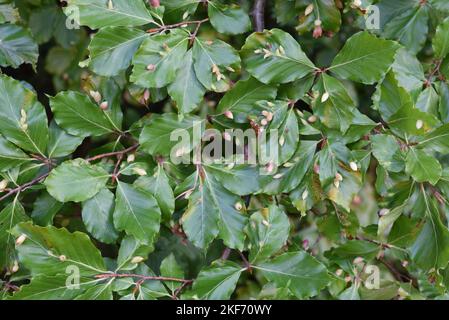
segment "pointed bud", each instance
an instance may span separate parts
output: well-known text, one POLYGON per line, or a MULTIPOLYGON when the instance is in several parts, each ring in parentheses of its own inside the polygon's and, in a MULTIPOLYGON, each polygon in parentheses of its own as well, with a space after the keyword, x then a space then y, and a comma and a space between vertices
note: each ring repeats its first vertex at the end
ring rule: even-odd
POLYGON ((109 10, 113 10, 114 8, 114 6, 112 0, 108 0, 108 8, 109 10))
POLYGON ((263 221, 262 219, 262 224, 266 226, 267 227, 271 226, 270 225, 269 222, 264 219, 263 221))
POLYGON ((292 167, 294 164, 289 162, 287 162, 283 164, 283 167, 288 168, 292 167))
POLYGON ((145 103, 149 101, 150 97, 150 91, 149 89, 145 89, 144 93, 143 94, 143 98, 145 102, 145 103))
POLYGON ((360 264, 364 262, 364 258, 362 257, 357 257, 353 260, 353 264, 360 264))
POLYGON ((184 12, 184 13, 182 17, 183 20, 186 20, 188 18, 189 14, 189 12, 188 11, 184 12))
POLYGON ((4 179, 5 180, 0 181, 0 192, 3 192, 6 188, 8 184, 8 180, 4 179))
POLYGON ((19 268, 19 265, 17 260, 15 260, 11 270, 11 273, 15 273, 18 272, 19 268))
POLYGON ((232 139, 231 134, 228 132, 224 132, 223 135, 224 140, 227 141, 231 141, 232 139))
POLYGON ((131 259, 131 263, 136 264, 143 262, 146 259, 140 256, 136 256, 131 259))
POLYGON ((336 180, 341 182, 342 180, 343 182, 343 178, 341 174, 337 172, 335 176, 336 180))
POLYGON ((304 250, 308 250, 309 248, 309 241, 308 239, 304 239, 302 242, 302 247, 304 250))
POLYGON ((315 115, 313 115, 311 116, 306 120, 310 123, 313 123, 317 121, 317 117, 315 115))
POLYGON ((321 101, 322 103, 326 102, 329 98, 329 94, 330 93, 326 92, 322 95, 321 101))
POLYGON ((127 157, 127 162, 130 163, 134 162, 135 160, 135 155, 133 154, 129 154, 127 157))
POLYGON ((224 116, 229 119, 234 119, 234 116, 232 112, 228 110, 224 112, 224 116))
POLYGON ((354 171, 358 171, 358 166, 356 162, 352 161, 351 163, 350 161, 350 165, 349 163, 351 169, 354 171))
POLYGON ((336 178, 333 183, 336 189, 337 187, 337 190, 340 186, 340 180, 339 182, 336 178))
POLYGON ((308 194, 308 190, 305 190, 302 194, 302 200, 306 200, 308 196, 309 192, 308 194))
POLYGON ((423 126, 424 124, 422 120, 417 120, 416 125, 416 129, 420 130, 423 126))
POLYGON ((236 202, 234 206, 237 211, 243 210, 242 209, 243 207, 241 203, 240 202, 236 202))
POLYGON ((278 179, 282 178, 283 174, 275 174, 277 175, 273 176, 274 179, 278 179))
POLYGON ((285 138, 284 135, 281 135, 280 139, 279 137, 279 144, 281 147, 284 146, 285 142, 285 138))
POLYGON ((306 16, 310 15, 313 11, 314 10, 314 6, 313 4, 309 4, 306 8, 305 10, 305 14, 304 12, 305 16, 306 16))
POLYGON ((97 91, 91 90, 89 93, 90 95, 94 100, 97 104, 101 102, 102 101, 102 97, 100 93, 97 91))
POLYGON ((137 175, 142 176, 146 176, 147 174, 146 170, 145 170, 141 168, 136 168, 138 167, 134 168, 131 170, 137 174, 137 175))
POLYGON ((108 103, 107 101, 103 101, 99 106, 102 110, 107 110, 108 108, 108 103))
POLYGON ((274 164, 273 162, 269 162, 266 166, 266 170, 268 173, 272 173, 274 169, 274 164))
POLYGON ((149 64, 146 66, 146 70, 150 72, 151 72, 155 71, 156 67, 157 66, 153 64, 149 64))
POLYGON ((20 246, 25 241, 27 237, 25 234, 21 234, 16 240, 15 244, 17 245, 15 246, 20 246))

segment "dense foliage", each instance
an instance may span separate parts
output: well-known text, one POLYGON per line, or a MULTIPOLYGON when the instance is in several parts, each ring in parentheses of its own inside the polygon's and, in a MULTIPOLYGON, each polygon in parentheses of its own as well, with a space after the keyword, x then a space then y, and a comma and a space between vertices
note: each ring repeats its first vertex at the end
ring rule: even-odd
POLYGON ((0 209, 0 297, 6 299, 441 299, 449 297, 449 82, 449 0, 150 0, 0 0, 0 209), (257 142, 262 150, 278 150, 256 163, 236 163, 215 153, 230 141, 234 153, 240 147, 248 157, 248 140, 230 140, 229 128, 278 137, 257 142), (222 135, 177 147, 178 140, 170 140, 172 133, 185 132, 193 139, 197 130, 213 129, 222 135), (192 159, 199 147, 210 147, 221 141, 213 156, 216 161, 178 162, 192 159))

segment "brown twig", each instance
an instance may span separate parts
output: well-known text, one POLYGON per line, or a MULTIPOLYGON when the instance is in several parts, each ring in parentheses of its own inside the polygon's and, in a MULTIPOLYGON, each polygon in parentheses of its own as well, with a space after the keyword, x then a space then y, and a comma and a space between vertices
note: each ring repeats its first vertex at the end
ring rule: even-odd
POLYGON ((117 273, 104 273, 106 274, 101 274, 95 275, 95 278, 100 279, 121 278, 137 278, 141 280, 148 281, 146 280, 161 281, 168 281, 186 283, 191 283, 194 281, 193 280, 177 278, 173 277, 153 276, 146 276, 137 274, 117 273))
POLYGON ((196 25, 200 25, 196 27, 199 29, 199 26, 204 23, 210 20, 207 17, 206 19, 193 21, 185 21, 178 23, 169 25, 165 25, 157 28, 152 28, 147 30, 147 33, 153 34, 155 33, 159 33, 168 30, 173 29, 184 26, 185 25, 198 24, 196 25))
MULTIPOLYGON (((10 189, 7 193, 0 197, 0 201, 2 201, 14 194, 24 191, 30 188, 36 184, 41 182, 49 175, 51 171, 51 166, 48 172, 28 182, 13 189, 10 189)), ((93 161, 108 157, 117 156, 123 158, 124 154, 131 152, 135 150, 139 147, 139 144, 136 144, 128 148, 120 151, 107 153, 98 155, 87 159, 86 160, 90 162, 93 161)), ((50 159, 39 159, 45 163, 52 163, 47 161, 50 159)))
POLYGON ((129 153, 135 150, 139 147, 139 144, 136 144, 126 149, 119 151, 106 153, 94 156, 86 159, 86 161, 90 161, 89 162, 98 160, 104 158, 123 155, 127 153, 129 153))
POLYGON ((440 59, 440 60, 435 61, 435 67, 430 73, 426 79, 424 83, 425 87, 430 87, 432 82, 432 79, 437 73, 440 74, 440 70, 443 60, 440 59))
POLYGON ((252 272, 252 267, 250 263, 242 252, 239 251, 240 256, 245 265, 246 269, 250 272, 252 272))
POLYGON ((231 252, 231 249, 227 247, 226 247, 223 252, 221 256, 222 261, 223 260, 227 260, 228 259, 231 252))
POLYGON ((265 27, 265 0, 255 0, 255 1, 252 14, 254 19, 254 23, 255 31, 258 32, 263 32, 263 31, 265 27))
POLYGON ((26 190, 30 188, 34 185, 40 182, 46 178, 50 173, 50 171, 22 185, 10 190, 10 191, 1 197, 0 196, 0 201, 2 201, 12 195, 26 190))

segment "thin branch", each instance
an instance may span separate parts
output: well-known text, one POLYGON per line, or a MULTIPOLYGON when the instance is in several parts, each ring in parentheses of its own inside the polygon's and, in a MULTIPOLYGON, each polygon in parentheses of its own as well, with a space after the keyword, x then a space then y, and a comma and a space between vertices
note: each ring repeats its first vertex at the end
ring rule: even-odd
POLYGON ((188 284, 193 282, 193 280, 177 278, 173 277, 153 276, 147 276, 136 274, 130 274, 122 273, 124 274, 114 273, 104 273, 106 274, 101 274, 95 275, 95 278, 100 279, 121 278, 137 278, 144 281, 148 280, 159 281, 170 281, 175 282, 188 283, 188 284))
POLYGON ((200 25, 206 22, 210 20, 207 17, 206 19, 193 21, 186 21, 170 25, 166 25, 156 28, 154 28, 147 30, 147 33, 153 34, 155 33, 159 33, 164 31, 181 27, 187 25, 199 25, 199 26, 196 27, 199 28, 200 25))
POLYGON ((106 153, 94 156, 86 159, 89 162, 98 160, 104 158, 123 155, 127 153, 131 152, 135 150, 139 147, 139 144, 136 144, 126 149, 119 151, 106 153))
POLYGON ((50 171, 22 185, 10 190, 10 191, 1 197, 0 196, 0 201, 2 201, 12 195, 26 190, 30 188, 34 185, 40 182, 46 178, 50 173, 50 171))
POLYGON ((253 14, 255 29, 256 32, 263 32, 263 31, 265 27, 265 0, 255 0, 253 11, 252 16, 253 14))
MULTIPOLYGON (((51 171, 51 166, 48 172, 26 183, 8 191, 7 193, 0 197, 0 202, 11 196, 11 195, 19 193, 26 190, 30 188, 38 183, 42 182, 44 179, 48 177, 51 171)), ((131 152, 135 150, 139 147, 139 144, 136 144, 128 148, 120 151, 107 153, 98 155, 87 159, 86 160, 90 162, 93 161, 108 157, 117 156, 119 157, 119 159, 123 158, 124 154, 131 152)), ((47 160, 49 159, 42 159, 43 163, 48 163, 47 160)))

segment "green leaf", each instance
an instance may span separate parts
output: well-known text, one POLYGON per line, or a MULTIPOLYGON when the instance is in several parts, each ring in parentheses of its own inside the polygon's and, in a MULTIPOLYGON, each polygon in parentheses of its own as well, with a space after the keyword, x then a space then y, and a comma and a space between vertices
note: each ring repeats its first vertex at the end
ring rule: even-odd
POLYGON ((242 59, 247 71, 258 80, 266 84, 273 83, 288 83, 302 78, 313 72, 316 67, 314 65, 305 54, 296 40, 289 34, 279 29, 266 30, 262 33, 254 33, 248 37, 242 49, 241 53, 242 59))
POLYGON ((90 57, 89 66, 95 73, 104 76, 113 76, 117 75, 122 71, 128 68, 135 53, 145 38, 150 36, 140 29, 121 27, 107 27, 102 29, 97 33, 95 34, 89 46, 90 57))
POLYGON ((388 124, 393 130, 396 133, 400 134, 404 137, 408 135, 423 135, 427 131, 435 127, 439 123, 438 119, 430 114, 423 112, 409 104, 405 104, 402 108, 397 111, 394 115, 389 118, 388 124), (422 127, 420 124, 422 121, 422 127))
POLYGON ((445 225, 444 226, 440 219, 438 206, 433 199, 429 198, 423 189, 423 193, 425 202, 426 222, 418 237, 410 249, 412 259, 422 268, 428 269, 435 268, 437 269, 446 267, 449 260, 449 231, 445 225))
POLYGON ((169 20, 174 22, 178 22, 183 19, 183 17, 187 11, 187 15, 193 15, 197 9, 199 2, 196 0, 161 0, 160 3, 165 8, 164 15, 164 20, 168 18, 169 20))
POLYGON ((449 52, 449 18, 446 18, 437 28, 435 36, 433 40, 433 47, 435 54, 436 58, 443 58, 447 56, 449 52))
POLYGON ((114 202, 114 194, 107 189, 103 189, 93 197, 82 203, 82 218, 87 230, 97 239, 105 243, 114 243, 117 239, 119 235, 117 231, 115 230, 113 222, 114 202))
POLYGON ((71 233, 64 228, 58 229, 52 226, 46 227, 35 226, 28 222, 26 223, 21 223, 14 228, 13 233, 16 237, 23 235, 26 237, 24 242, 20 245, 16 245, 20 261, 24 266, 30 270, 33 275, 42 275, 53 276, 59 274, 65 274, 68 267, 72 266, 77 267, 80 276, 89 276, 104 273, 106 272, 103 260, 99 251, 92 243, 86 234, 79 232, 71 233))
POLYGON ((387 241, 389 232, 390 232, 393 225, 396 221, 402 214, 404 210, 402 205, 399 207, 395 208, 379 218, 377 235, 380 239, 386 242, 387 241))
POLYGON ((159 232, 161 217, 161 212, 155 199, 149 192, 131 185, 121 182, 119 182, 117 186, 117 190, 115 206, 115 210, 113 215, 114 219, 114 224, 117 230, 123 230, 129 235, 133 235, 137 239, 143 243, 151 245, 154 241, 159 232))
MULTIPOLYGON (((382 82, 377 85, 376 91, 373 97, 373 100, 375 108, 378 109, 381 115, 384 120, 389 121, 392 116, 401 109, 407 106, 408 108, 403 110, 407 110, 413 107, 413 102, 411 97, 407 90, 400 86, 393 72, 389 72, 386 76, 382 82)), ((422 88, 422 82, 421 85, 422 88)))
POLYGON ((60 274, 51 276, 43 275, 38 275, 34 277, 30 283, 21 287, 20 291, 16 292, 12 298, 12 300, 70 300, 81 295, 85 290, 91 288, 97 284, 105 280, 99 279, 94 279, 86 277, 80 277, 79 286, 70 286, 67 282, 69 274, 60 274))
POLYGON ((380 245, 375 243, 363 240, 350 240, 341 245, 326 252, 326 257, 333 260, 352 260, 358 257, 362 257, 368 261, 374 258, 381 249, 380 245))
POLYGON ((269 183, 263 187, 264 193, 271 194, 273 195, 285 192, 290 192, 300 184, 307 172, 312 166, 317 144, 317 141, 308 141, 304 140, 299 143, 298 147, 292 158, 281 167, 274 176, 261 177, 264 182, 268 179, 269 183))
POLYGON ((240 34, 250 30, 251 28, 251 22, 248 15, 242 8, 235 4, 229 5, 225 5, 216 0, 208 1, 208 14, 212 25, 219 33, 235 35, 236 34, 240 34))
POLYGON ((333 61, 330 70, 339 77, 367 84, 373 84, 382 79, 394 61, 395 54, 399 46, 395 42, 378 38, 365 31, 366 32, 360 32, 354 35, 349 39, 333 61))
POLYGON ((231 166, 226 166, 215 164, 207 165, 207 170, 212 173, 214 178, 219 182, 228 190, 232 193, 242 196, 256 193, 260 190, 259 177, 259 173, 260 167, 253 165, 244 165, 246 164, 231 166))
POLYGON ((153 249, 153 247, 145 244, 135 238, 135 237, 126 235, 123 239, 120 244, 120 248, 118 253, 117 262, 117 266, 116 270, 132 270, 141 267, 137 264, 132 262, 132 259, 137 256, 141 257, 146 258, 153 249))
POLYGON ((346 132, 352 123, 354 116, 353 110, 355 109, 355 104, 353 100, 342 83, 338 80, 330 76, 323 74, 321 79, 315 87, 315 90, 321 93, 321 96, 315 100, 315 107, 316 113, 327 127, 332 128, 339 129, 342 133, 346 132))
POLYGON ((0 135, 0 171, 5 171, 10 169, 21 165, 21 164, 29 162, 33 160, 27 156, 24 152, 8 141, 4 137, 0 135))
POLYGON ((449 154, 449 124, 444 124, 444 125, 428 133, 419 140, 418 146, 424 148, 442 153, 443 154, 449 154))
POLYGON ((79 10, 79 22, 81 25, 85 25, 93 29, 109 26, 139 26, 151 23, 153 19, 149 11, 146 7, 143 1, 113 0, 109 1, 97 0, 69 0, 65 13, 70 17, 74 9, 79 10))
POLYGON ((32 220, 37 224, 41 226, 45 226, 53 224, 53 218, 59 211, 63 206, 63 204, 55 199, 46 192, 44 191, 36 200, 34 203, 33 210, 31 214, 32 220))
POLYGON ((276 87, 264 84, 253 78, 249 78, 248 80, 239 80, 234 87, 224 95, 217 107, 217 111, 220 113, 227 111, 233 112, 234 120, 239 123, 243 123, 248 121, 248 114, 254 113, 254 106, 256 102, 263 100, 271 101, 275 99, 277 91, 276 87))
POLYGON ((29 31, 20 26, 12 24, 2 24, 0 27, 0 66, 5 67, 9 66, 16 68, 25 63, 30 63, 34 67, 37 62, 39 53, 37 45, 32 38, 29 31))
POLYGON ((259 270, 264 277, 273 282, 279 287, 287 287, 297 298, 302 299, 315 296, 329 283, 330 279, 326 267, 315 258, 303 251, 298 252, 291 252, 285 253, 275 258, 268 262, 257 264, 252 268, 259 270))
POLYGON ((435 157, 429 155, 422 150, 413 148, 410 148, 406 160, 406 172, 411 175, 416 182, 429 182, 434 185, 438 182, 441 177, 442 173, 442 169, 441 165, 435 157))
POLYGON ((15 240, 10 232, 18 223, 23 222, 29 220, 29 217, 25 213, 23 206, 19 203, 17 199, 15 199, 10 203, 0 212, 0 270, 7 268, 10 270, 13 265, 13 263, 16 259, 16 253, 14 250, 14 244, 15 240))
POLYGON ((329 0, 317 0, 312 3, 315 5, 314 10, 314 14, 316 19, 320 19, 322 21, 322 25, 324 30, 329 31, 338 32, 340 28, 341 22, 341 15, 340 11, 337 7, 335 1, 329 0))
POLYGON ((193 137, 193 132, 196 130, 201 133, 204 127, 204 120, 198 117, 187 115, 181 119, 176 114, 170 113, 166 113, 160 116, 153 116, 151 122, 143 128, 139 141, 141 145, 140 149, 152 155, 162 155, 166 156, 170 155, 178 157, 181 148, 182 154, 187 154, 199 143, 193 137), (188 133, 189 139, 183 143, 183 139, 184 133, 188 133), (181 136, 181 142, 178 142, 179 136, 181 136))
POLYGON ((145 176, 140 177, 136 180, 135 185, 140 188, 150 192, 157 201, 159 206, 162 213, 162 217, 164 221, 170 221, 172 215, 175 209, 175 200, 174 196, 173 191, 169 183, 169 180, 162 165, 159 165, 156 169, 153 175, 149 177, 145 176))
POLYGON ((264 208, 251 215, 247 228, 247 233, 251 243, 249 260, 253 263, 265 260, 280 250, 287 242, 289 235, 290 225, 288 217, 280 207, 271 204, 268 208, 264 208))
POLYGON ((438 116, 438 111, 439 97, 437 93, 434 88, 430 86, 421 92, 416 103, 416 107, 422 111, 428 113, 438 116))
POLYGON ((37 99, 34 92, 26 88, 18 81, 4 75, 0 75, 0 120, 2 124, 0 127, 0 133, 11 142, 28 151, 44 156, 48 140, 48 129, 47 118, 44 107, 37 99))
POLYGON ((178 76, 173 83, 170 84, 168 88, 168 92, 175 102, 179 113, 184 114, 191 112, 197 108, 203 99, 206 90, 197 77, 195 72, 193 59, 192 56, 192 50, 189 50, 183 58, 182 66, 179 70, 178 76))
POLYGON ((236 50, 231 46, 223 41, 217 39, 213 40, 204 40, 196 37, 193 47, 193 52, 194 68, 198 79, 204 87, 210 90, 218 92, 224 92, 229 90, 230 86, 230 74, 237 69, 240 69, 240 57, 236 50))
POLYGON ((442 11, 447 12, 449 11, 449 3, 448 3, 444 0, 429 0, 429 3, 437 9, 442 11))
POLYGON ((74 159, 76 160, 67 161, 62 164, 53 170, 45 181, 45 185, 49 194, 59 201, 64 202, 72 201, 77 202, 81 202, 89 199, 96 195, 106 184, 110 176, 103 168, 97 165, 92 165, 82 159, 74 159))
POLYGON ((193 284, 192 290, 191 294, 203 300, 224 300, 229 299, 234 291, 241 274, 246 269, 233 262, 229 261, 214 261, 211 266, 202 270, 193 284))
POLYGON ((403 171, 405 163, 405 159, 400 149, 398 141, 391 135, 379 134, 371 137, 372 145, 372 150, 373 154, 382 166, 387 170, 393 172, 399 172, 403 171))
MULTIPOLYGON (((165 277, 170 277, 174 278, 183 279, 184 277, 184 272, 177 262, 174 255, 172 254, 171 254, 163 260, 160 267, 161 275, 165 277)), ((179 282, 167 281, 163 282, 166 284, 172 293, 176 292, 174 291, 182 284, 179 282)))
POLYGON ((182 67, 183 59, 186 53, 189 40, 188 34, 184 30, 174 29, 168 34, 162 34, 154 35, 145 39, 133 58, 132 63, 134 65, 130 80, 140 86, 144 87, 161 88, 173 82, 176 78, 178 70, 182 67))
POLYGON ((108 113, 103 111, 89 99, 86 95, 72 91, 64 91, 66 92, 61 92, 54 97, 50 97, 50 105, 55 117, 55 120, 58 125, 70 134, 81 137, 96 136, 120 131, 108 116, 108 113))
POLYGON ((421 50, 426 40, 428 29, 428 23, 429 15, 426 6, 419 5, 408 9, 394 17, 394 18, 385 25, 382 34, 386 37, 392 39, 396 39, 410 51, 416 53, 421 50))
POLYGON ((226 246, 242 250, 244 245, 244 228, 247 222, 246 211, 243 203, 239 197, 234 195, 225 189, 206 168, 202 168, 200 172, 194 173, 199 175, 197 185, 189 197, 189 205, 181 220, 185 232, 189 240, 197 247, 204 249, 218 236, 223 240, 226 246))
POLYGON ((55 122, 51 122, 49 129, 49 139, 48 143, 47 150, 48 157, 53 158, 63 157, 69 155, 74 152, 83 141, 83 138, 69 134, 60 128, 55 122))
POLYGON ((425 77, 423 67, 421 63, 416 56, 411 54, 408 50, 404 48, 400 48, 397 52, 395 59, 395 61, 392 66, 392 70, 398 82, 399 86, 404 88, 414 96, 416 92, 421 92, 423 83, 425 81, 425 77))

